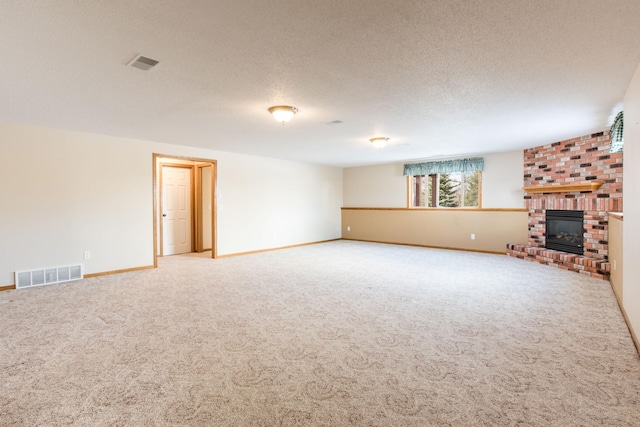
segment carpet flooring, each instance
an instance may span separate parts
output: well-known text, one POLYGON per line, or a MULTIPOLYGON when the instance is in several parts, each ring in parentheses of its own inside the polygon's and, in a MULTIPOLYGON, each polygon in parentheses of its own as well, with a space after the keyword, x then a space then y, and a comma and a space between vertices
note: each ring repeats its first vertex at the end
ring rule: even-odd
POLYGON ((640 361, 608 282, 504 256, 347 241, 334 242, 215 260, 199 256, 161 257, 158 269, 86 279, 82 281, 0 293, 0 426, 604 426, 640 426, 640 361))

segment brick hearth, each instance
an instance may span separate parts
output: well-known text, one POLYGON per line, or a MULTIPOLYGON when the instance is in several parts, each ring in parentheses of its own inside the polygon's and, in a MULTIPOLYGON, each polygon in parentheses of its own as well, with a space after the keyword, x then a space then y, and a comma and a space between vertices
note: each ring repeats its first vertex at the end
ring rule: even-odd
POLYGON ((622 153, 610 153, 610 140, 608 132, 603 132, 524 150, 524 186, 545 186, 561 184, 574 184, 598 181, 604 183, 597 191, 564 192, 556 193, 525 193, 525 206, 529 211, 529 237, 528 245, 507 244, 508 255, 591 275, 599 278, 608 279, 609 274, 608 251, 608 212, 622 212, 622 153), (562 210, 584 210, 584 256, 545 249, 545 215, 547 209, 562 210))
POLYGON ((610 271, 610 263, 607 261, 590 257, 582 256, 559 251, 525 245, 507 244, 507 254, 514 257, 543 264, 557 267, 561 269, 587 274, 593 277, 604 279, 608 279, 610 271))

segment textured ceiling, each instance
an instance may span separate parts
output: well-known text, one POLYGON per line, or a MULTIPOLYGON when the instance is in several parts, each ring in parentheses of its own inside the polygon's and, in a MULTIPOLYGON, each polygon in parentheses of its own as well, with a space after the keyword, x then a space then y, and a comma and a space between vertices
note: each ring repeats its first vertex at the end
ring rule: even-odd
POLYGON ((640 0, 485 0, 479 1, 333 0, 311 1, 289 0, 112 0, 108 1, 0 0, 0 119, 96 133, 341 166, 348 166, 519 149, 604 130, 621 107, 622 96, 640 59, 640 0), (279 104, 295 105, 300 112, 284 127, 270 118, 266 108, 279 104), (161 61, 155 69, 145 72, 125 65, 138 53, 161 61), (391 142, 384 150, 375 150, 368 139, 375 136, 388 136, 391 142), (343 124, 324 124, 339 119, 343 124))

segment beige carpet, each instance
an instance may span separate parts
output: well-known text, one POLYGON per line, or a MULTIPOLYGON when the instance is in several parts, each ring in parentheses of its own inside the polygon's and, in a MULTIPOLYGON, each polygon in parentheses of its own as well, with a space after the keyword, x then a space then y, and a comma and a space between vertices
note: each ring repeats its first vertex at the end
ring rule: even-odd
POLYGON ((0 426, 325 426, 640 426, 640 362, 608 282, 504 256, 343 241, 218 260, 189 256, 160 258, 160 268, 26 290, 0 292, 0 426))

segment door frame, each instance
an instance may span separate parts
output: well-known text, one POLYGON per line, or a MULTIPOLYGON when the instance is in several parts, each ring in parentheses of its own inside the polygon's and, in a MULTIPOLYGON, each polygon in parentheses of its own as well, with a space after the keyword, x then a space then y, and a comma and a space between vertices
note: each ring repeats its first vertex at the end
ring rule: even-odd
POLYGON ((204 248, 203 219, 204 204, 203 199, 203 188, 204 188, 202 175, 204 168, 211 167, 210 187, 212 192, 211 195, 211 222, 212 238, 213 236, 213 225, 215 220, 213 212, 213 192, 215 184, 214 172, 215 170, 215 165, 211 163, 195 163, 195 188, 197 196, 195 199, 195 228, 196 232, 195 243, 195 252, 202 252, 206 250, 211 250, 213 253, 213 247, 214 243, 212 239, 210 248, 204 248))
MULTIPOLYGON (((160 207, 162 189, 159 177, 161 170, 157 170, 161 159, 170 161, 163 163, 167 164, 173 159, 183 161, 192 162, 192 164, 179 164, 179 166, 187 167, 192 166, 195 170, 197 166, 212 166, 211 181, 211 197, 212 205, 211 226, 212 258, 218 258, 217 246, 217 160, 200 158, 179 156, 156 153, 152 153, 152 179, 153 201, 153 251, 154 267, 158 267, 158 252, 159 244, 158 240, 162 238, 159 232, 158 216, 160 207)), ((200 200, 200 206, 202 202, 201 194, 194 190, 196 186, 200 187, 195 178, 196 183, 192 187, 192 191, 195 195, 192 199, 192 204, 197 205, 196 200, 200 200)), ((192 228, 197 226, 197 221, 192 221, 192 228)), ((195 215, 195 209, 192 209, 192 215, 195 215)), ((192 242, 196 240, 192 233, 192 242)), ((195 175, 192 172, 192 181, 195 175)))
MULTIPOLYGON (((163 167, 169 167, 189 169, 190 189, 190 219, 190 252, 194 252, 195 248, 196 233, 195 196, 196 192, 194 183, 195 179, 194 174, 195 165, 165 162, 159 161, 159 182, 160 196, 158 206, 160 210, 158 214, 162 214, 163 203, 164 199, 163 184, 163 167)), ((164 221, 159 221, 159 243, 160 247, 159 252, 160 256, 164 256, 164 235, 163 231, 164 225, 164 221)))

